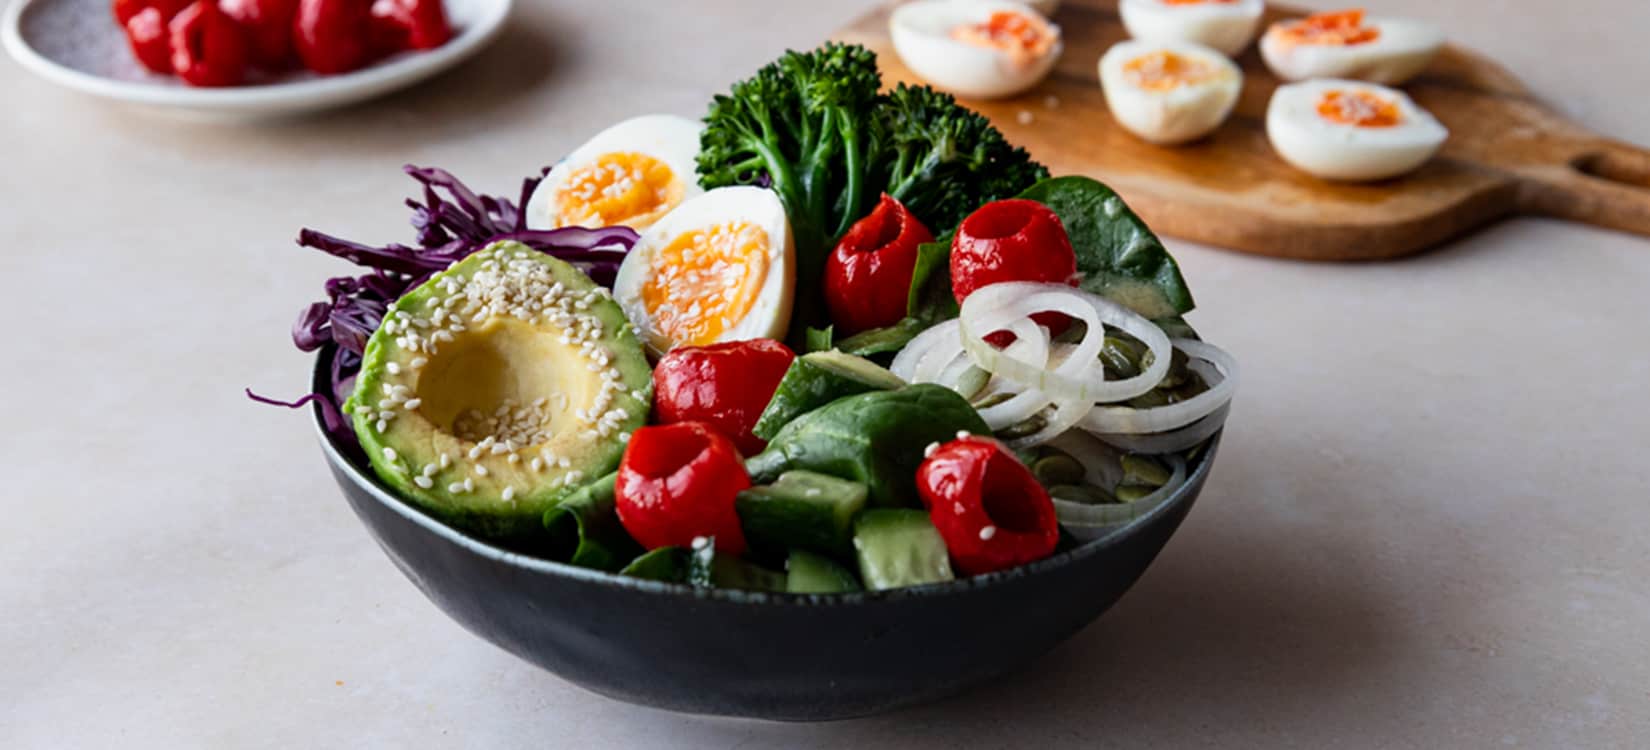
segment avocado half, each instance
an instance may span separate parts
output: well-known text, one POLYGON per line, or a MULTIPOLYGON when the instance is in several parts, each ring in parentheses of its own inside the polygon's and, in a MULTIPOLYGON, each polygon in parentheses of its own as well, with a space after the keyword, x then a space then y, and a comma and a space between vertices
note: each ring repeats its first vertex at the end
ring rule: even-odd
POLYGON ((581 486, 616 469, 630 434, 645 424, 651 399, 651 371, 632 326, 608 293, 575 267, 520 243, 500 241, 436 274, 396 302, 368 343, 354 393, 346 405, 359 440, 378 476, 427 512, 462 530, 502 541, 524 541, 543 536, 542 515, 581 486))

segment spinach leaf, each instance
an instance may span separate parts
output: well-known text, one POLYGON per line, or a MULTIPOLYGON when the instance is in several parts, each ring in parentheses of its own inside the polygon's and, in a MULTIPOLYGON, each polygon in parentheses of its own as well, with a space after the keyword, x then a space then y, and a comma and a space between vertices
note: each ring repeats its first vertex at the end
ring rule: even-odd
POLYGON ((1076 254, 1077 266, 1083 277, 1082 288, 1124 305, 1149 318, 1161 318, 1189 312, 1195 305, 1177 265, 1161 242, 1109 187, 1088 177, 1066 176, 1040 181, 1017 196, 1047 204, 1062 219, 1076 254))
POLYGON ((786 470, 803 469, 863 483, 868 487, 871 505, 884 507, 919 506, 914 477, 928 443, 950 441, 961 429, 983 435, 990 434, 988 427, 964 398, 946 387, 923 383, 890 391, 874 391, 841 398, 793 420, 776 434, 767 449, 745 462, 753 484, 771 484, 786 470))

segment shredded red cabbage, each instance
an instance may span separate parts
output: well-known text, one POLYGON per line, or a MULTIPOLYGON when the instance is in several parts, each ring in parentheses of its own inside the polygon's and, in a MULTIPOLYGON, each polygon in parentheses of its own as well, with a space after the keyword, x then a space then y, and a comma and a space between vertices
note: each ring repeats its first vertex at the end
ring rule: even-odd
POLYGON ((523 181, 518 202, 475 192, 450 173, 438 168, 406 165, 403 170, 422 185, 423 200, 408 199, 417 246, 394 243, 378 246, 362 244, 306 228, 301 230, 296 243, 339 257, 372 270, 364 275, 335 277, 325 282, 326 300, 307 305, 293 325, 292 338, 297 348, 308 353, 335 342, 330 371, 330 393, 316 392, 291 403, 247 393, 258 402, 298 408, 319 401, 328 431, 344 445, 355 445, 354 437, 340 411, 368 340, 393 302, 432 275, 495 241, 514 240, 575 265, 601 286, 611 287, 619 265, 638 237, 634 230, 621 226, 598 228, 569 227, 552 230, 527 230, 523 207, 549 168, 523 181))

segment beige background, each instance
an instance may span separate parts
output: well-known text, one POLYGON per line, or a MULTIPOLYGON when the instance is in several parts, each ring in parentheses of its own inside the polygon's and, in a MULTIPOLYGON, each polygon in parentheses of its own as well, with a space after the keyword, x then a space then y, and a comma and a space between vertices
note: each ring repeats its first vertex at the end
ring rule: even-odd
MULTIPOLYGON (((1514 220, 1420 258, 1386 265, 1319 266, 1251 258, 1170 242, 1201 302, 1193 322, 1241 358, 1247 375, 1210 488, 1156 565, 1117 608, 1045 659, 996 685, 936 705, 863 721, 797 726, 695 718, 631 707, 585 693, 466 634, 407 585, 350 514, 323 468, 305 415, 253 407, 239 395, 243 385, 282 395, 304 390, 308 363, 286 340, 292 316, 344 265, 290 244, 302 224, 361 239, 406 239, 402 162, 442 165, 490 191, 513 191, 518 179, 614 119, 649 111, 700 114, 708 96, 786 47, 812 45, 864 3, 741 1, 525 2, 507 34, 479 59, 412 92, 312 119, 251 127, 181 122, 81 99, 0 63, 0 262, 10 330, 0 351, 0 498, 0 747, 647 746, 676 743, 717 747, 1117 746, 1324 747, 1643 747, 1650 743, 1650 468, 1650 241, 1542 220, 1514 220)), ((1507 64, 1559 109, 1604 132, 1650 144, 1650 4, 1621 0, 1470 2, 1387 0, 1379 8, 1428 18, 1507 64)))

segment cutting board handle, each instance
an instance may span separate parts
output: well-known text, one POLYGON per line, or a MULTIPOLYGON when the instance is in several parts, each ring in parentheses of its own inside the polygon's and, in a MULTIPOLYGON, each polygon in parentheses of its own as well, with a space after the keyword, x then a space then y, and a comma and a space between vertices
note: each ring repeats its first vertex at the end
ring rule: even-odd
POLYGON ((1525 212, 1552 216, 1609 228, 1650 236, 1650 151, 1622 142, 1599 137, 1566 143, 1555 163, 1521 166, 1513 170, 1522 180, 1518 199, 1520 208, 1525 212))

